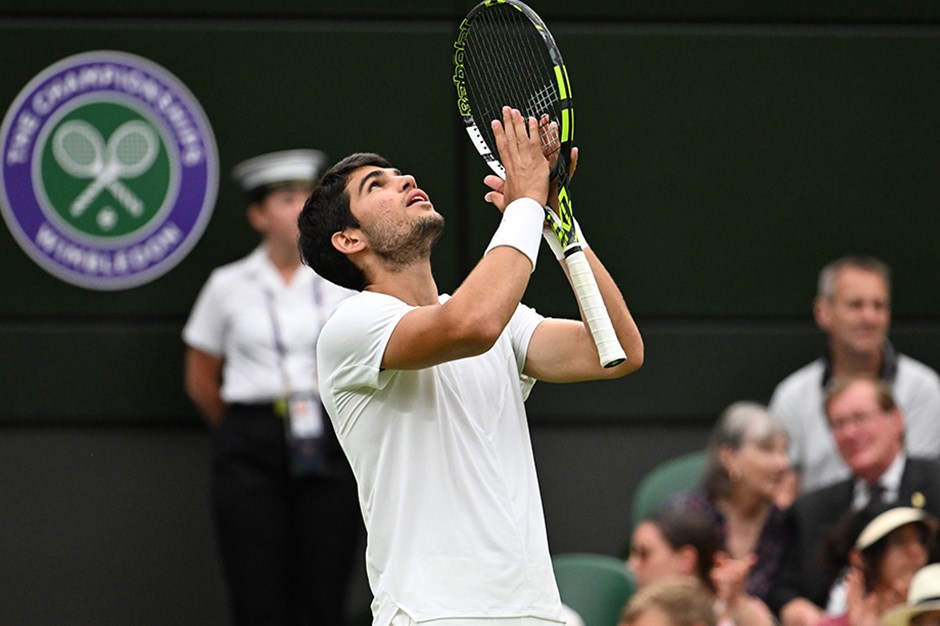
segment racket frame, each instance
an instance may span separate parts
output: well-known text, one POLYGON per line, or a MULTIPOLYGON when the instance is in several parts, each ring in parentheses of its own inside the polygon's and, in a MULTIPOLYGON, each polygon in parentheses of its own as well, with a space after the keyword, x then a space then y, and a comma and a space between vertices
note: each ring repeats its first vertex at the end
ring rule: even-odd
POLYGON ((519 0, 483 0, 472 9, 460 24, 454 46, 454 69, 453 80, 457 93, 457 106, 472 144, 493 172, 505 180, 506 174, 494 147, 490 147, 474 116, 468 93, 467 76, 464 65, 466 43, 475 20, 480 13, 505 4, 521 12, 531 23, 540 36, 547 49, 551 60, 561 109, 558 131, 559 151, 551 176, 557 180, 558 213, 545 206, 546 221, 563 248, 572 286, 597 348, 601 365, 606 368, 615 366, 628 359, 618 340, 589 262, 581 247, 573 216, 573 208, 568 190, 570 155, 574 134, 574 113, 572 93, 567 71, 559 49, 549 29, 535 11, 519 0))

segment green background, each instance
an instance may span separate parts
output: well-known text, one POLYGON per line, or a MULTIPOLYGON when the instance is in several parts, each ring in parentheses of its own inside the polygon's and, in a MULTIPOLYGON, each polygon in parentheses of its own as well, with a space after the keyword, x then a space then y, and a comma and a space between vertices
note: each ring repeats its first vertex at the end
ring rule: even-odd
MULTIPOLYGON (((647 365, 637 374, 619 382, 536 387, 528 403, 553 551, 617 552, 625 542, 631 492, 644 471, 671 455, 702 446, 715 415, 734 399, 766 401, 779 378, 818 355, 824 346, 809 317, 817 271, 829 260, 848 253, 877 254, 894 269, 894 341, 900 349, 934 366, 940 365, 940 295, 935 276, 940 199, 940 6, 933 2, 604 1, 576 3, 547 0, 532 5, 549 24, 565 56, 577 108, 577 138, 583 156, 572 190, 575 210, 588 238, 619 283, 646 339, 647 365)), ((218 201, 202 240, 178 266, 152 283, 126 291, 102 292, 70 286, 42 270, 21 250, 5 227, 0 230, 0 493, 7 517, 0 525, 0 624, 222 624, 225 611, 204 498, 210 440, 182 391, 182 325, 210 269, 245 255, 256 243, 230 172, 235 163, 265 151, 313 147, 336 159, 358 150, 378 151, 416 178, 449 222, 433 261, 441 289, 453 290, 483 251, 499 216, 482 201, 485 167, 472 149, 456 113, 449 54, 457 23, 473 2, 118 1, 34 0, 0 5, 0 107, 5 111, 32 77, 66 56, 92 50, 118 50, 145 57, 170 71, 197 96, 215 132, 221 165, 218 201)), ((576 309, 560 271, 545 253, 524 300, 547 315, 572 315, 576 309)), ((363 622, 369 598, 360 573, 352 612, 363 622)))

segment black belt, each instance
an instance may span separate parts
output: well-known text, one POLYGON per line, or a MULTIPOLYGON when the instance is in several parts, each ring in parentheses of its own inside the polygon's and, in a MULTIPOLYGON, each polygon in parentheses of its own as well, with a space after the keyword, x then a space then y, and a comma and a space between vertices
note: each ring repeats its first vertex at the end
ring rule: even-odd
POLYGON ((276 399, 265 402, 256 402, 252 403, 244 402, 235 402, 228 404, 228 410, 236 412, 267 412, 282 418, 286 415, 286 400, 282 399, 276 399))

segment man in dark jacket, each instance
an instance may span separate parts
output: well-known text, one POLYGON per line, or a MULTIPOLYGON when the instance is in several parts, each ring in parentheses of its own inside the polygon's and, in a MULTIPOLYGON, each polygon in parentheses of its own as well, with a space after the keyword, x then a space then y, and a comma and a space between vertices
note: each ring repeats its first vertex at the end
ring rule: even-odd
POLYGON ((904 416, 895 403, 889 387, 882 380, 861 377, 843 379, 835 383, 827 394, 825 404, 828 421, 840 455, 852 472, 852 478, 805 494, 798 498, 788 512, 786 520, 790 537, 776 581, 768 598, 769 607, 776 612, 784 626, 813 626, 823 614, 836 578, 820 563, 820 552, 837 521, 848 511, 860 509, 873 499, 924 509, 940 516, 940 461, 908 457, 904 450, 904 416))

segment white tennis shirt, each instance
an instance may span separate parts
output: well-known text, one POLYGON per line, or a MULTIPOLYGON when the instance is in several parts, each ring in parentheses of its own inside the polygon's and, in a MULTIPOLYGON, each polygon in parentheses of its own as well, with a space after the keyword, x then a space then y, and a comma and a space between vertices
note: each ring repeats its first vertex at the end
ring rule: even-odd
POLYGON ((364 291, 341 304, 321 333, 318 349, 321 396, 356 476, 363 515, 368 532, 367 571, 373 594, 374 624, 385 626, 399 609, 417 621, 446 618, 538 617, 564 623, 551 563, 538 484, 523 403, 535 380, 522 375, 528 342, 543 317, 521 304, 494 347, 483 355, 458 360, 419 370, 380 370, 380 363, 390 335, 401 318, 412 308, 394 297, 364 291))

